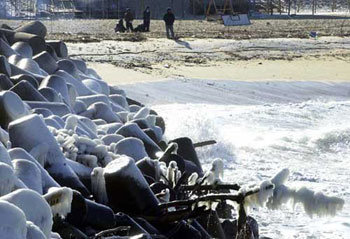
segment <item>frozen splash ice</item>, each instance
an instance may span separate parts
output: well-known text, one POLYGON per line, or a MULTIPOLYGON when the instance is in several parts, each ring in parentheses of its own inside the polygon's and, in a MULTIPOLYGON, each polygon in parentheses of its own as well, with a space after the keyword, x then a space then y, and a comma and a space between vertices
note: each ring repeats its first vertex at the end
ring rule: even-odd
MULTIPOLYGON (((211 139, 216 139, 218 145, 205 147, 198 150, 199 157, 207 168, 212 160, 218 157, 224 159, 226 181, 247 182, 259 182, 270 178, 282 168, 289 168, 291 173, 289 180, 289 186, 296 187, 306 186, 316 191, 320 190, 327 194, 342 197, 347 203, 350 199, 350 190, 348 186, 350 179, 350 101, 309 101, 285 104, 241 105, 180 104, 160 105, 153 107, 158 113, 164 117, 167 124, 166 137, 170 139, 183 136, 190 136, 194 142, 211 139)), ((294 209, 285 207, 280 211, 270 211, 266 209, 260 209, 252 212, 260 224, 261 234, 267 236, 285 238, 346 238, 346 235, 350 235, 350 226, 346 222, 350 220, 350 206, 346 203, 342 212, 334 218, 309 218, 300 205, 294 209)))

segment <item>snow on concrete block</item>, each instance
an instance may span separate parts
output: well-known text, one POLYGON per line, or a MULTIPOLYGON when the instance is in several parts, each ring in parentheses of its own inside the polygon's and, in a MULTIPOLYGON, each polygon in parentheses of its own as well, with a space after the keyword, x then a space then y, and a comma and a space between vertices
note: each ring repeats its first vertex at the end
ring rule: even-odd
POLYGON ((15 205, 21 209, 24 213, 27 221, 30 221, 40 228, 41 231, 45 234, 46 238, 50 238, 50 235, 53 223, 51 210, 49 205, 41 195, 34 191, 29 189, 20 189, 1 197, 0 199, 6 201, 15 205))
POLYGON ((28 160, 24 159, 18 159, 13 161, 15 175, 25 184, 27 188, 31 189, 42 195, 43 194, 42 185, 42 179, 40 169, 32 162, 28 160))
POLYGON ((50 206, 51 207, 52 215, 58 215, 64 217, 71 211, 71 205, 73 198, 73 193, 72 189, 65 187, 54 187, 49 189, 48 193, 44 195, 44 197, 50 206))
POLYGON ((7 129, 8 125, 11 121, 15 120, 28 114, 28 112, 23 103, 23 102, 19 96, 13 92, 9 91, 3 91, 1 92, 0 93, 0 126, 5 129, 7 129))
POLYGON ((0 197, 9 193, 14 189, 16 182, 17 178, 12 168, 8 165, 4 163, 0 163, 0 197))
POLYGON ((114 153, 122 155, 126 155, 134 159, 135 161, 136 162, 148 156, 143 143, 140 139, 133 137, 127 137, 117 142, 114 153))
POLYGON ((42 231, 41 232, 40 228, 31 222, 29 221, 28 220, 26 224, 27 228, 27 232, 26 239, 46 239, 46 237, 42 231))
POLYGON ((18 207, 6 201, 2 200, 0 200, 0 239, 26 239, 27 232, 26 221, 26 217, 22 210, 18 207))
POLYGON ((104 174, 107 195, 109 204, 115 212, 119 211, 136 215, 155 215, 158 211, 158 204, 159 202, 151 190, 148 184, 132 158, 125 156, 120 156, 108 164, 104 170, 103 176, 104 174))

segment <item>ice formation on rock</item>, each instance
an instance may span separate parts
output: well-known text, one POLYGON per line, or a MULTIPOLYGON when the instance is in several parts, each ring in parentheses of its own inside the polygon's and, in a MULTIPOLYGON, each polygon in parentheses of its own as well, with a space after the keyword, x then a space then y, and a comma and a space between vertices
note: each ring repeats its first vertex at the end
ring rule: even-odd
POLYGON ((14 188, 16 184, 17 178, 13 170, 9 165, 4 163, 0 163, 0 196, 3 196, 11 192, 14 188))
POLYGON ((27 231, 26 221, 26 217, 22 210, 18 207, 13 204, 8 202, 1 199, 0 200, 0 238, 3 239, 26 239, 27 231))
POLYGON ((45 200, 49 203, 51 207, 52 215, 58 215, 64 217, 71 211, 71 205, 72 201, 73 193, 71 189, 66 187, 59 187, 61 188, 55 187, 53 187, 49 189, 48 193, 44 195, 45 200))
MULTIPOLYGON (((30 221, 27 221, 27 232, 26 239, 47 239, 47 238, 44 234, 40 229, 39 227, 34 224, 30 221)), ((49 238, 51 238, 50 236, 49 238)))
POLYGON ((272 209, 276 209, 280 208, 284 204, 290 202, 295 205, 298 203, 301 203, 306 213, 311 217, 315 215, 322 217, 323 216, 334 216, 337 212, 341 211, 344 205, 344 200, 338 197, 331 196, 327 196, 321 192, 316 192, 312 190, 305 187, 297 188, 291 188, 285 185, 288 179, 289 175, 289 169, 283 169, 270 180, 274 183, 275 187, 272 197, 268 201, 266 205, 267 207, 272 209))
POLYGON ((23 211, 25 215, 27 221, 30 221, 40 228, 40 230, 45 234, 46 238, 50 238, 51 231, 53 223, 52 213, 49 205, 41 195, 36 192, 32 190, 26 189, 20 189, 15 191, 4 196, 0 197, 0 200, 6 201, 15 205, 23 211))

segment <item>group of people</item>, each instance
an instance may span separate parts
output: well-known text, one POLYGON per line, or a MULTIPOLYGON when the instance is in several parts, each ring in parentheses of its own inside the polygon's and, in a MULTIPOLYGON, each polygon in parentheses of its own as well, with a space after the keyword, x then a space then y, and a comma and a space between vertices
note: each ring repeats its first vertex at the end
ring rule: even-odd
MULTIPOLYGON (((134 17, 130 8, 127 8, 125 12, 124 16, 125 17, 120 19, 115 29, 116 32, 123 32, 127 31, 132 32, 136 31, 141 32, 149 32, 150 30, 150 25, 151 15, 150 8, 151 7, 147 6, 143 13, 143 24, 140 25, 135 28, 134 29, 132 23, 134 19, 134 17), (125 20, 125 28, 124 26, 123 19, 125 20)), ((163 18, 166 28, 166 34, 169 39, 175 39, 174 28, 173 30, 173 25, 175 21, 175 16, 173 13, 171 8, 168 8, 163 18)))

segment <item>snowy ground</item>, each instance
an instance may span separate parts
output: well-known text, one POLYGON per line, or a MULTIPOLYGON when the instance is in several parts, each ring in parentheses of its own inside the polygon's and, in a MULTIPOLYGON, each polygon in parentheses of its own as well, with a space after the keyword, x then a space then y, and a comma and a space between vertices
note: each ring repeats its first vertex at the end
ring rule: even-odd
POLYGON ((309 218, 299 204, 294 208, 287 206, 277 212, 264 209, 254 210, 250 213, 259 221, 261 236, 276 238, 349 238, 350 232, 350 190, 349 186, 350 172, 350 83, 284 82, 244 82, 179 79, 166 82, 156 82, 122 86, 129 96, 149 104, 165 118, 167 124, 166 137, 170 139, 182 136, 189 136, 195 141, 217 139, 218 145, 202 148, 199 152, 200 160, 208 166, 214 158, 219 157, 225 160, 225 181, 235 181, 241 183, 257 183, 271 177, 280 170, 287 167, 291 172, 288 185, 295 187, 306 186, 314 190, 319 190, 329 195, 338 196, 346 201, 343 211, 334 218, 309 218))

